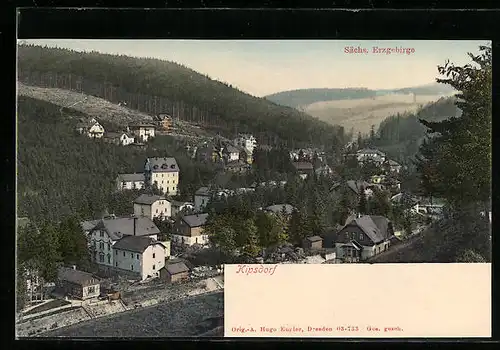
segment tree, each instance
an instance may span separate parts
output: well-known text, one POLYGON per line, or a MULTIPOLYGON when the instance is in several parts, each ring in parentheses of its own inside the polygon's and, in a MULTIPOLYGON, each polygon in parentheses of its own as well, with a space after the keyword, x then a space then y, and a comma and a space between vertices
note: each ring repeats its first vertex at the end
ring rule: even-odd
POLYGON ((375 126, 373 125, 371 125, 370 134, 370 141, 372 144, 375 140, 375 126))
POLYGON ((55 226, 49 223, 44 223, 40 231, 40 233, 37 237, 37 242, 39 249, 39 254, 36 260, 39 262, 40 272, 41 277, 48 281, 55 281, 57 277, 57 268, 62 259, 60 255, 60 248, 58 238, 58 232, 55 226))
POLYGON ((303 239, 311 235, 312 231, 309 225, 309 221, 307 216, 304 212, 297 209, 294 209, 292 212, 289 225, 289 233, 290 239, 293 243, 300 244, 303 239))
POLYGON ((61 260, 66 264, 71 265, 75 265, 79 268, 84 270, 88 268, 90 263, 90 257, 86 238, 78 219, 75 217, 70 217, 63 220, 59 225, 57 231, 58 249, 61 260))
POLYGON ((358 212, 363 215, 367 214, 368 213, 367 200, 364 187, 362 185, 359 191, 359 193, 358 212))
POLYGON ((391 206, 388 194, 387 192, 376 189, 374 189, 374 194, 368 202, 367 208, 368 208, 367 212, 371 215, 378 215, 386 217, 391 217, 391 206))
POLYGON ((236 233, 231 224, 233 221, 233 216, 227 213, 222 214, 210 213, 205 226, 204 231, 208 236, 210 241, 213 245, 221 250, 221 252, 231 255, 234 254, 237 247, 236 240, 235 241, 237 233, 236 233))
POLYGON ((456 106, 462 110, 462 117, 452 117, 446 120, 438 122, 419 121, 428 128, 429 140, 421 146, 422 155, 418 160, 417 165, 422 177, 422 187, 428 194, 442 196, 456 206, 467 206, 471 203, 485 203, 490 201, 491 193, 491 107, 492 85, 492 54, 491 47, 482 47, 479 55, 468 54, 476 65, 468 64, 461 66, 456 66, 448 62, 438 68, 440 74, 445 75, 446 79, 437 79, 438 82, 451 85, 458 91, 456 106))

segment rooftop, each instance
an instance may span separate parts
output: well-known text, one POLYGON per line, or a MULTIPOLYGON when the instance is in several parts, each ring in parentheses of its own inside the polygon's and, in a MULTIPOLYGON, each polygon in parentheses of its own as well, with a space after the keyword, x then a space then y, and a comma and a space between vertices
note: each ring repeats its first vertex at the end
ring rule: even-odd
POLYGON ((172 157, 156 157, 152 158, 147 158, 145 168, 145 170, 150 170, 153 172, 179 172, 179 168, 176 159, 172 157))
POLYGON ((382 216, 373 216, 365 215, 348 222, 346 226, 351 225, 357 225, 374 243, 378 243, 383 241, 388 238, 388 234, 389 220, 382 216))
POLYGON ((141 204, 150 205, 160 200, 165 200, 166 202, 166 198, 162 196, 156 195, 142 194, 134 200, 134 203, 137 204, 141 204))
POLYGON ((206 221, 207 218, 209 214, 208 213, 205 213, 201 214, 196 214, 183 216, 182 219, 188 226, 192 228, 199 227, 205 225, 206 221))
POLYGON ((298 170, 313 170, 313 164, 309 162, 293 162, 294 167, 298 170))
POLYGON ((209 187, 200 187, 195 193, 195 195, 200 196, 209 196, 211 195, 209 187))
POLYGON ((306 239, 311 242, 313 242, 322 241, 323 239, 319 236, 310 236, 312 237, 307 237, 306 239))
POLYGON ((132 252, 143 253, 149 246, 157 244, 164 246, 163 244, 149 237, 145 236, 125 236, 119 240, 113 245, 113 249, 127 250, 132 252))
MULTIPOLYGON (((134 235, 134 217, 122 217, 120 218, 112 218, 99 220, 98 224, 91 230, 99 230, 104 229, 108 234, 112 240, 117 240, 127 235, 132 236, 134 235)), ((137 217, 136 219, 135 234, 137 236, 145 236, 156 235, 160 233, 158 228, 151 219, 144 217, 137 217)))
POLYGON ((117 178, 117 181, 126 182, 144 182, 145 180, 145 178, 144 173, 130 173, 128 174, 119 174, 117 178))
POLYGON ((99 280, 97 277, 90 273, 66 267, 60 267, 58 270, 58 279, 63 281, 67 281, 73 283, 84 286, 87 285, 98 284, 99 280))
POLYGON ((164 267, 168 272, 171 275, 179 274, 180 273, 189 272, 189 268, 187 267, 185 263, 181 262, 176 262, 178 263, 168 264, 164 267))

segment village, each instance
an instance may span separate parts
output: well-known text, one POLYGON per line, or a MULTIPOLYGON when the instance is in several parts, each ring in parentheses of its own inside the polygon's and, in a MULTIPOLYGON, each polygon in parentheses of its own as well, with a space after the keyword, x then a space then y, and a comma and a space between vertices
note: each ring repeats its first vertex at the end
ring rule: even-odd
MULTIPOLYGON (((182 171, 174 157, 152 157, 144 159, 144 167, 136 172, 116 174, 116 191, 149 190, 138 196, 130 208, 130 215, 118 217, 112 213, 79 223, 86 237, 90 256, 97 269, 92 271, 82 271, 73 266, 59 266, 57 281, 41 281, 32 270, 27 289, 31 302, 18 316, 19 332, 31 335, 38 334, 86 320, 190 296, 223 290, 223 263, 241 261, 259 264, 280 263, 329 264, 370 262, 373 257, 390 250, 412 235, 417 235, 431 223, 443 215, 445 203, 437 199, 422 198, 402 191, 399 176, 403 167, 378 150, 367 148, 357 149, 352 143, 343 151, 344 162, 354 160, 360 167, 371 166, 379 171, 365 180, 342 179, 327 163, 325 152, 319 149, 289 149, 289 157, 299 181, 306 181, 312 177, 321 177, 329 181, 332 195, 344 188, 355 201, 369 199, 379 190, 389 193, 391 206, 406 203, 409 211, 417 220, 409 229, 393 224, 389 218, 378 215, 367 215, 359 210, 351 210, 345 222, 323 232, 303 237, 300 244, 282 242, 266 247, 252 258, 237 250, 240 259, 226 261, 216 254, 217 248, 205 229, 210 213, 207 209, 213 201, 237 197, 263 189, 283 188, 288 181, 279 180, 254 183, 247 187, 225 188, 211 184, 198 188, 188 201, 177 200, 182 171)), ((240 134, 233 140, 217 137, 186 147, 186 153, 197 160, 221 164, 225 171, 240 174, 251 172, 255 150, 260 148, 269 149, 267 145, 258 145, 256 138, 249 134, 240 134)), ((168 134, 173 128, 173 118, 166 114, 159 114, 150 122, 131 123, 121 132, 108 133, 95 117, 80 121, 76 129, 81 136, 129 147, 145 145, 158 134, 168 134)), ((257 209, 271 216, 280 217, 285 226, 290 224, 290 218, 297 209, 289 203, 275 202, 257 209)), ((18 218, 18 227, 26 225, 30 218, 18 218)))

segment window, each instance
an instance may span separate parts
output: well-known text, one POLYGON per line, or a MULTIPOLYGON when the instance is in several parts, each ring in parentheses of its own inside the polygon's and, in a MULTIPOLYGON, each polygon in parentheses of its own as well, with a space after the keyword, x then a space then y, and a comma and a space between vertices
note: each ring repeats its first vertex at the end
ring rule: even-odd
POLYGON ((361 240, 365 239, 364 238, 363 234, 361 233, 360 232, 359 239, 361 240))
POLYGON ((101 242, 99 244, 100 249, 103 250, 104 248, 104 244, 105 243, 101 242))
POLYGON ((115 255, 119 254, 118 253, 117 249, 116 251, 115 249, 115 255))
POLYGON ((139 254, 137 254, 137 259, 139 259, 139 254))
POLYGON ((152 257, 153 257, 154 260, 155 256, 155 254, 154 252, 152 257))
POLYGON ((111 264, 111 257, 109 255, 107 256, 108 264, 111 264))
POLYGON ((131 257, 133 260, 134 255, 135 254, 131 253, 131 257))
POLYGON ((117 267, 118 266, 118 262, 115 262, 115 266, 117 267))
POLYGON ((169 180, 167 180, 167 184, 169 184, 169 180))
POLYGON ((126 255, 124 251, 123 254, 124 258, 126 255))
POLYGON ((111 250, 111 247, 109 243, 107 243, 107 247, 108 251, 111 250))
POLYGON ((100 262, 104 262, 104 255, 102 254, 99 255, 99 260, 100 262))
POLYGON ((100 231, 100 237, 104 237, 104 232, 102 231, 100 231))
POLYGON ((94 286, 90 286, 89 288, 88 286, 88 294, 94 294, 95 292, 95 288, 94 286))
POLYGON ((155 270, 155 265, 153 265, 153 270, 155 270))
POLYGON ((134 266, 132 264, 131 266, 131 270, 133 271, 134 270, 134 266))
POLYGON ((158 213, 158 209, 156 209, 156 213, 158 213))

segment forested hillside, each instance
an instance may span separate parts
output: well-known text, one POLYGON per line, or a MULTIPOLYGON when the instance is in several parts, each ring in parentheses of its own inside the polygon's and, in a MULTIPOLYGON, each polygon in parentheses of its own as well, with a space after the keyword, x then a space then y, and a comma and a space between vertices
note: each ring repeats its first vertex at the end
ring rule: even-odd
MULTIPOLYGON (((139 193, 131 191, 123 194, 115 193, 115 179, 119 172, 138 172, 142 170, 146 156, 175 156, 182 171, 180 177, 180 192, 188 192, 200 185, 211 180, 215 173, 214 169, 209 165, 195 163, 183 152, 176 147, 175 143, 165 144, 169 139, 165 137, 155 140, 155 145, 162 145, 162 151, 146 150, 118 146, 92 140, 75 134, 73 125, 76 121, 67 118, 59 112, 59 107, 46 102, 21 96, 18 100, 18 215, 38 219, 58 219, 69 214, 77 214, 84 218, 92 218, 101 213, 104 208, 118 215, 124 215, 132 213, 132 201, 139 193)), ((80 115, 78 111, 70 111, 72 115, 80 115)))
POLYGON ((323 101, 351 99, 359 99, 368 98, 376 96, 376 91, 363 88, 355 88, 335 89, 326 88, 322 89, 303 89, 280 92, 264 97, 268 100, 283 106, 288 106, 294 108, 301 106, 305 106, 316 102, 323 101))
POLYGON ((176 63, 152 59, 102 54, 94 52, 84 53, 63 49, 26 45, 21 45, 18 49, 18 80, 29 85, 75 90, 103 98, 115 103, 125 103, 130 108, 151 114, 165 112, 183 120, 195 122, 207 126, 217 126, 222 135, 233 137, 236 132, 253 132, 261 143, 276 144, 283 143, 291 147, 295 147, 310 143, 319 146, 329 146, 343 143, 343 129, 329 125, 294 109, 277 105, 264 99, 251 96, 176 63))
POLYGON ((455 104, 455 98, 443 98, 434 103, 424 106, 418 113, 404 115, 398 114, 385 119, 380 125, 378 129, 377 136, 372 144, 389 154, 392 157, 400 161, 412 159, 417 154, 419 147, 426 135, 427 128, 419 122, 419 119, 434 122, 441 121, 453 117, 460 116, 461 111, 455 104))

